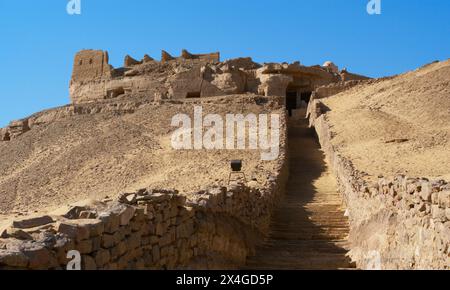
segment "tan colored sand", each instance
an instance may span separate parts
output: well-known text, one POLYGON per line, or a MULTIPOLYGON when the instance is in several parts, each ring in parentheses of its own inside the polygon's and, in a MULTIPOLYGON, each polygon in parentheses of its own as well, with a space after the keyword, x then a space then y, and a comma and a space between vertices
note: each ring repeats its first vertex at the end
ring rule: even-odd
POLYGON ((381 174, 386 176, 400 173, 415 177, 443 178, 450 181, 450 60, 443 62, 435 63, 414 71, 388 79, 380 80, 375 83, 360 85, 340 94, 323 100, 332 111, 327 114, 336 135, 332 142, 339 147, 343 155, 350 158, 359 170, 366 172, 373 176, 381 174))
MULTIPOLYGON (((148 187, 165 188, 174 188, 186 194, 213 184, 227 185, 229 170, 229 159, 243 159, 245 172, 248 178, 255 175, 260 183, 264 184, 277 162, 261 161, 260 152, 255 150, 235 151, 219 150, 205 151, 178 151, 171 148, 170 135, 176 128, 170 126, 172 116, 179 113, 193 114, 194 102, 188 102, 179 104, 142 104, 132 113, 119 113, 113 110, 105 113, 90 113, 62 118, 61 108, 46 112, 42 119, 49 119, 49 116, 59 116, 47 124, 36 127, 25 134, 9 142, 0 142, 0 214, 23 213, 46 210, 73 202, 88 198, 101 199, 107 196, 112 197, 125 191, 148 187)), ((224 116, 227 113, 269 113, 272 109, 269 104, 263 105, 257 104, 251 96, 233 96, 228 98, 216 98, 212 101, 206 101, 202 105, 205 113, 216 113, 224 116)), ((110 106, 116 101, 109 101, 110 106)))

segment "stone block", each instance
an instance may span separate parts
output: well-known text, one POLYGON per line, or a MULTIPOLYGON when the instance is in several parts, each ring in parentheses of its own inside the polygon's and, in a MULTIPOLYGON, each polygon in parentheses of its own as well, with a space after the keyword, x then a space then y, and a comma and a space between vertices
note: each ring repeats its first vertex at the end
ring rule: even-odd
POLYGON ((450 191, 442 191, 437 194, 439 194, 438 198, 439 204, 442 208, 450 208, 450 191))
POLYGON ((161 257, 160 254, 160 247, 157 245, 156 245, 152 247, 152 251, 153 263, 157 263, 159 262, 161 257))
POLYGON ((119 217, 119 224, 120 226, 124 226, 128 225, 133 217, 135 212, 135 208, 134 207, 122 204, 117 205, 111 209, 111 212, 119 217))
POLYGON ((443 222, 444 222, 446 218, 445 217, 445 210, 439 207, 439 205, 432 205, 431 211, 433 219, 443 222))
POLYGON ((97 270, 97 266, 95 262, 94 258, 88 255, 82 255, 81 260, 81 266, 82 270, 88 271, 97 270))
POLYGON ((120 218, 118 215, 108 212, 110 213, 100 213, 98 218, 104 223, 104 232, 111 234, 113 234, 119 229, 120 225, 120 218))
POLYGON ((114 239, 114 235, 108 234, 103 234, 101 238, 101 246, 104 248, 108 249, 113 247, 116 243, 114 239))
POLYGON ((98 251, 101 247, 101 242, 102 240, 100 236, 99 237, 95 237, 91 238, 92 244, 92 251, 98 251))
POLYGON ((450 222, 450 208, 446 208, 445 211, 445 215, 448 221, 449 220, 450 222))
POLYGON ((57 266, 57 260, 45 246, 40 244, 34 244, 34 243, 22 249, 23 254, 27 256, 29 261, 28 268, 35 270, 45 270, 57 266))
POLYGON ((96 252, 95 252, 93 256, 98 267, 103 267, 111 261, 111 256, 109 251, 104 249, 101 249, 96 252))
POLYGON ((58 232, 66 235, 70 238, 74 239, 77 241, 88 239, 90 235, 90 231, 88 227, 84 226, 81 225, 73 221, 63 221, 65 222, 60 222, 57 226, 57 230, 58 232))
POLYGON ((111 254, 112 258, 116 258, 121 256, 125 254, 127 250, 127 246, 125 242, 121 242, 116 245, 116 246, 111 249, 111 254))
POLYGON ((432 188, 429 182, 422 182, 421 185, 421 190, 419 194, 422 200, 426 202, 431 202, 432 188))
POLYGON ((29 263, 29 258, 21 252, 17 251, 13 251, 3 250, 0 249, 0 266, 2 265, 12 267, 23 268, 27 268, 27 267, 29 263))
POLYGON ((93 250, 92 244, 92 240, 83 240, 78 242, 77 242, 76 246, 76 250, 77 250, 82 254, 88 254, 92 252, 93 250))
POLYGON ((134 233, 130 235, 126 241, 127 247, 128 245, 128 250, 131 250, 137 248, 141 246, 141 237, 140 233, 134 233))
POLYGON ((22 229, 27 229, 41 226, 49 224, 54 222, 54 220, 49 216, 46 215, 42 216, 35 216, 27 217, 22 219, 14 220, 11 225, 15 228, 22 229))

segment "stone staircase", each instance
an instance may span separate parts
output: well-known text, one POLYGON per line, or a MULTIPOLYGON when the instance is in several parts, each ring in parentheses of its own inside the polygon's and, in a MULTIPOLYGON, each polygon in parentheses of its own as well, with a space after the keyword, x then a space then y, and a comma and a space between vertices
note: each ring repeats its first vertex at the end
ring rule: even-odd
POLYGON ((249 257, 246 268, 257 270, 263 269, 270 270, 293 270, 297 269, 316 270, 350 269, 355 267, 347 256, 347 239, 349 231, 348 221, 344 214, 341 197, 337 190, 337 184, 325 161, 325 157, 316 139, 314 131, 308 128, 307 120, 291 120, 289 132, 290 167, 290 178, 287 185, 286 195, 273 216, 269 238, 262 246, 258 248, 254 257, 249 257))

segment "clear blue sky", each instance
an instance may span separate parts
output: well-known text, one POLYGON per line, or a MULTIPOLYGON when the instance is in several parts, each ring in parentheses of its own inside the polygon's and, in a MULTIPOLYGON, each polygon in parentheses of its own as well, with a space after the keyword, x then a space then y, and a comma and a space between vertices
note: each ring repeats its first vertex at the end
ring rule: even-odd
POLYGON ((327 60, 332 60, 341 67, 346 67, 351 71, 375 77, 395 74, 416 68, 428 62, 450 58, 450 0, 382 0, 382 16, 369 16, 366 11, 367 0, 176 0, 82 0, 82 15, 70 17, 66 12, 67 0, 0 0, 0 101, 0 128, 13 119, 21 118, 40 110, 69 103, 68 88, 74 54, 80 49, 89 48, 109 50, 112 65, 120 66, 126 53, 140 59, 145 53, 159 59, 161 48, 177 55, 182 48, 195 52, 221 51, 223 59, 249 55, 259 62, 298 60, 307 65, 320 64, 327 60))

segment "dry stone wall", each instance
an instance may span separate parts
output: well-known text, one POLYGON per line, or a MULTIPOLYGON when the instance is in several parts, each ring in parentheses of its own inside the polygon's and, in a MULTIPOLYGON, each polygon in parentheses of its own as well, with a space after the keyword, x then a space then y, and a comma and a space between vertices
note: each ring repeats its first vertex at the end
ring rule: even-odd
POLYGON ((331 163, 346 204, 351 226, 350 238, 351 246, 351 256, 360 269, 450 269, 450 184, 442 180, 432 181, 425 178, 412 178, 402 175, 391 177, 380 176, 378 181, 370 183, 364 178, 364 174, 358 171, 349 160, 343 157, 331 143, 332 135, 326 116, 321 109, 317 107, 321 102, 317 100, 310 103, 311 122, 314 126, 319 137, 322 147, 331 163))
POLYGON ((339 82, 320 87, 318 88, 313 92, 312 99, 319 99, 329 97, 337 94, 347 90, 361 83, 363 81, 352 80, 351 81, 339 82))
POLYGON ((227 188, 213 187, 196 193, 188 198, 173 190, 157 190, 143 189, 136 192, 121 195, 117 200, 94 201, 90 200, 64 207, 47 215, 17 219, 0 228, 0 269, 65 269, 70 260, 66 255, 71 251, 76 250, 81 254, 81 269, 236 269, 245 264, 246 258, 254 252, 256 245, 263 241, 268 231, 272 210, 283 192, 288 173, 284 148, 277 169, 263 188, 240 184, 233 184, 227 188))

